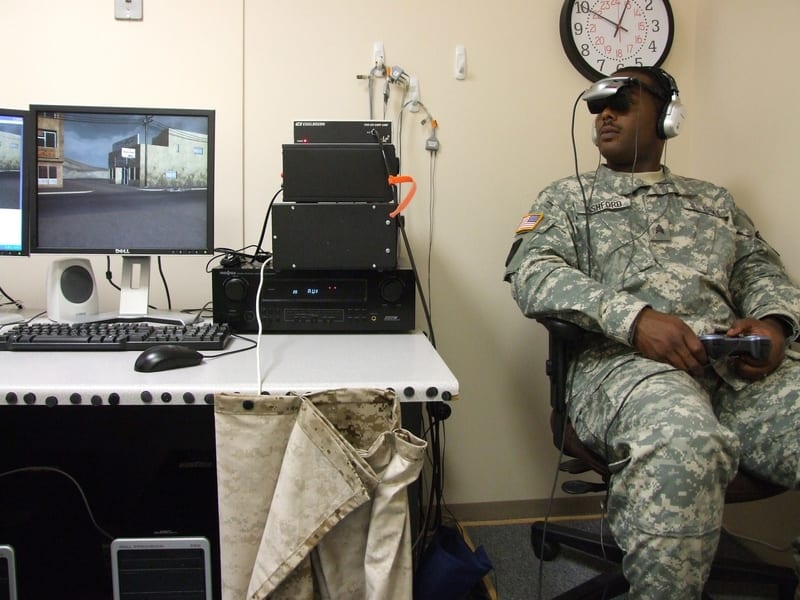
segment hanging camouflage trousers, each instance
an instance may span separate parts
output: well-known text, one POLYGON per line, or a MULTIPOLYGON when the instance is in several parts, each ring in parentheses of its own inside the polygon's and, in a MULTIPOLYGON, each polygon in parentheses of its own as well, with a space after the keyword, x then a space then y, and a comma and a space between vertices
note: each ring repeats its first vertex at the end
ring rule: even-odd
POLYGON ((411 598, 412 572, 410 533, 406 487, 419 476, 427 443, 399 427, 399 406, 392 391, 347 389, 297 396, 266 396, 218 395, 215 399, 215 416, 223 599, 228 600, 344 598, 411 598))
POLYGON ((630 584, 629 598, 666 600, 700 598, 719 540, 726 486, 740 467, 766 480, 797 490, 800 483, 800 362, 788 357, 773 374, 760 381, 726 383, 711 371, 702 380, 632 353, 601 360, 592 359, 574 364, 570 409, 571 419, 580 438, 609 461, 612 471, 607 508, 612 532, 625 553, 623 571, 630 584))

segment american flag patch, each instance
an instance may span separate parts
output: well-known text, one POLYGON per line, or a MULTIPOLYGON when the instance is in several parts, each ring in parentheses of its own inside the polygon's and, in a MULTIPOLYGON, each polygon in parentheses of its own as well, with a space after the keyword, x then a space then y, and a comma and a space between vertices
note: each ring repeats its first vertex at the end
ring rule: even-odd
POLYGON ((532 213, 524 216, 522 220, 518 226, 516 230, 516 234, 533 231, 542 221, 544 217, 543 213, 532 213))

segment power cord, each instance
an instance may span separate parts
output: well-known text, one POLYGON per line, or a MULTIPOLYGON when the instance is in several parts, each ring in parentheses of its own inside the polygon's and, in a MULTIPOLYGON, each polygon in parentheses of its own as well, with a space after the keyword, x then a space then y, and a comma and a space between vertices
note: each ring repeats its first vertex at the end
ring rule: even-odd
POLYGON ((81 485, 72 475, 61 469, 48 466, 31 466, 29 467, 23 467, 0 473, 0 478, 6 477, 27 472, 41 473, 41 472, 58 474, 66 478, 77 488, 92 524, 98 532, 99 532, 109 540, 114 540, 116 537, 109 533, 98 524, 96 520, 87 497, 81 485))
POLYGON ((18 301, 13 298, 0 286, 0 294, 8 300, 8 302, 3 302, 0 306, 12 305, 16 306, 20 311, 24 308, 21 302, 18 301))

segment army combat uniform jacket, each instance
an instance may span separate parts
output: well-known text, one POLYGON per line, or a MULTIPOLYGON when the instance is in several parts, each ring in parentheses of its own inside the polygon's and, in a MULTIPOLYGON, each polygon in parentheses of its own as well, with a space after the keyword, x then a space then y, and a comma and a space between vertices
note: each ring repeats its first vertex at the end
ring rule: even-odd
MULTIPOLYGON (((506 280, 511 282, 514 297, 525 316, 558 316, 602 335, 593 341, 601 354, 630 352, 636 317, 645 306, 682 318, 698 335, 728 328, 737 317, 779 316, 798 335, 800 308, 800 291, 788 276, 777 253, 760 237, 749 217, 737 207, 728 191, 711 183, 673 175, 665 166, 663 179, 651 185, 635 174, 615 172, 602 165, 596 172, 581 175, 582 188, 575 176, 556 181, 541 192, 518 229, 506 267, 506 280)), ((737 385, 734 377, 722 373, 728 382, 737 385)))
POLYGON ((586 346, 570 367, 568 404, 571 420, 581 440, 608 459, 612 472, 607 506, 613 534, 626 553, 622 569, 631 586, 629 598, 699 598, 715 551, 720 530, 725 487, 740 465, 774 482, 796 489, 800 481, 800 363, 789 355, 769 378, 753 382, 740 379, 723 360, 699 378, 639 355, 633 347, 636 319, 645 306, 679 317, 698 334, 727 329, 736 318, 776 316, 797 336, 800 292, 788 276, 777 253, 759 236, 752 223, 726 190, 709 183, 673 175, 617 173, 601 165, 596 172, 558 180, 542 191, 520 224, 506 264, 505 277, 522 312, 529 317, 554 316, 576 323, 592 333, 584 338, 586 346))

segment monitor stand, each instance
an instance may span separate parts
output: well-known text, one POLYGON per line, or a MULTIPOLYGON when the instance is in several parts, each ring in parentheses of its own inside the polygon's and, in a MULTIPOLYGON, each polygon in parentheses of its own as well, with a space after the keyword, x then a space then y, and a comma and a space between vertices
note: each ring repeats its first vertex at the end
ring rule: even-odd
POLYGON ((194 323, 199 319, 199 315, 179 312, 154 310, 149 308, 149 291, 151 256, 122 256, 122 280, 120 286, 120 299, 119 312, 101 313, 93 315, 82 315, 74 322, 118 322, 122 321, 139 322, 150 322, 183 325, 194 323))

